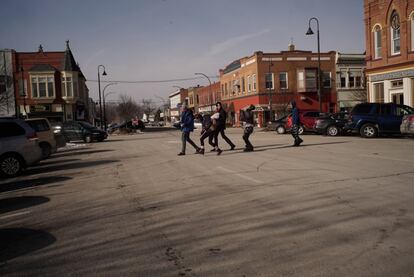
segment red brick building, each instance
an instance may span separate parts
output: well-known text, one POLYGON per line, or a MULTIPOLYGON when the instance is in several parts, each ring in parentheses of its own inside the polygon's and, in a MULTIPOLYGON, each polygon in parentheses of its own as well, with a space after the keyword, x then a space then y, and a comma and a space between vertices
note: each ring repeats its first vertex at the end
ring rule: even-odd
POLYGON ((15 95, 19 113, 24 116, 29 117, 45 117, 54 122, 61 122, 71 120, 82 120, 93 121, 89 114, 89 93, 86 84, 86 79, 75 60, 67 41, 65 51, 59 51, 45 52, 40 45, 38 52, 17 52, 13 51, 12 55, 15 95))
POLYGON ((365 22, 366 44, 366 58, 367 66, 366 71, 368 91, 368 100, 371 102, 393 102, 407 105, 414 106, 414 0, 364 0, 365 22))
POLYGON ((197 91, 199 103, 198 104, 198 112, 212 112, 215 108, 215 102, 220 101, 221 97, 220 82, 216 82, 208 86, 199 88, 197 91))
MULTIPOLYGON (((317 80, 318 54, 310 51, 295 50, 294 45, 289 45, 289 50, 278 53, 270 53, 256 52, 250 56, 239 59, 228 65, 225 69, 220 71, 221 97, 222 101, 229 112, 229 119, 238 126, 239 111, 251 104, 256 106, 255 117, 258 126, 264 126, 271 118, 269 106, 277 116, 285 113, 286 107, 290 100, 295 99, 300 109, 305 110, 319 110, 319 104, 317 92, 317 80)), ((322 112, 333 112, 337 110, 337 101, 335 81, 336 76, 335 51, 321 53, 321 66, 322 82, 321 94, 322 112)))

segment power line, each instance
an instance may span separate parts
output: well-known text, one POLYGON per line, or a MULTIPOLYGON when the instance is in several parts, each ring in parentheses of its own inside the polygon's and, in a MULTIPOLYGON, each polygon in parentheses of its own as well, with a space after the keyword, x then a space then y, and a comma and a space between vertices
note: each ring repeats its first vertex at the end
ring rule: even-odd
MULTIPOLYGON (((101 80, 100 82, 103 83, 110 83, 112 82, 130 84, 136 84, 155 83, 166 83, 173 82, 190 81, 204 79, 201 77, 193 77, 191 78, 172 79, 160 80, 144 80, 130 81, 110 80, 104 80, 106 81, 101 80)), ((220 77, 218 76, 209 76, 209 78, 217 79, 220 77)), ((91 80, 86 80, 89 82, 98 82, 98 80, 90 79, 91 80)))

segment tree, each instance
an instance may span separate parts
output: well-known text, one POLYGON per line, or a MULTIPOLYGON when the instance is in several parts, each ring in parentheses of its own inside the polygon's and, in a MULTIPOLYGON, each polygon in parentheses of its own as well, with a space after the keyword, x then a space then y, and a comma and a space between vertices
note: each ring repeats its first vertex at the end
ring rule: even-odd
POLYGON ((118 116, 124 121, 127 121, 136 116, 140 117, 142 114, 142 109, 130 96, 126 95, 120 95, 119 100, 120 103, 118 104, 117 109, 118 116))
POLYGON ((143 99, 142 102, 142 106, 144 113, 148 116, 153 115, 153 114, 156 109, 155 103, 154 103, 152 99, 143 99))

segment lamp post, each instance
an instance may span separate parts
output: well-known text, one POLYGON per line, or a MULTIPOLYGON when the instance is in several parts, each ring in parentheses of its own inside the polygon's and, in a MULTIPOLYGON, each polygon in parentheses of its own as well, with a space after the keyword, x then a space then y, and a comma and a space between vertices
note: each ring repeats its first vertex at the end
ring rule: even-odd
POLYGON ((307 33, 306 31, 306 35, 313 35, 314 33, 312 29, 311 28, 311 21, 314 20, 316 21, 317 25, 317 38, 318 56, 318 79, 317 86, 318 84, 317 90, 319 105, 319 112, 322 112, 321 92, 321 75, 320 56, 320 43, 319 26, 319 22, 317 18, 315 17, 313 17, 309 19, 309 27, 307 33))
POLYGON ((102 75, 105 76, 107 75, 105 71, 105 66, 101 65, 99 65, 98 68, 98 82, 99 98, 100 114, 100 127, 102 127, 102 118, 103 114, 102 105, 102 99, 100 85, 100 68, 103 67, 103 71, 102 75))
POLYGON ((270 77, 272 81, 271 86, 270 84, 268 85, 269 99, 269 118, 271 122, 273 120, 272 107, 272 91, 273 79, 271 73, 271 66, 273 66, 273 64, 271 60, 271 58, 269 58, 269 67, 268 74, 270 77))
POLYGON ((22 78, 22 95, 21 95, 23 98, 24 110, 26 118, 28 118, 28 114, 26 110, 26 97, 27 97, 24 84, 24 69, 21 65, 20 69, 22 78))
POLYGON ((104 128, 105 132, 107 129, 106 115, 105 96, 105 89, 110 86, 113 85, 119 84, 115 82, 112 83, 110 83, 106 85, 105 86, 103 89, 102 95, 103 99, 103 114, 104 128))
POLYGON ((211 86, 211 81, 210 79, 206 74, 202 73, 193 73, 196 75, 201 75, 208 79, 209 83, 209 87, 210 103, 210 111, 212 111, 212 97, 213 99, 212 95, 211 86))

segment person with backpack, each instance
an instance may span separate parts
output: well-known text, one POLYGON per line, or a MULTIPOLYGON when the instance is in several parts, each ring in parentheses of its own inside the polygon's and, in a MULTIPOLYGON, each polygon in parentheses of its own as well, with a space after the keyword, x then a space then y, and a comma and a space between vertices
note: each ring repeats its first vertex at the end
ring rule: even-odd
POLYGON ((243 122, 243 126, 244 130, 243 137, 242 137, 245 143, 245 147, 244 152, 250 152, 254 150, 253 146, 249 140, 250 135, 253 133, 254 127, 254 116, 253 111, 256 107, 254 105, 250 105, 246 110, 241 110, 240 113, 240 121, 243 122))
POLYGON ((294 139, 294 143, 293 146, 300 146, 300 145, 303 141, 299 136, 300 120, 299 111, 296 105, 295 99, 290 102, 292 117, 292 130, 291 132, 294 139))
POLYGON ((205 151, 204 146, 204 141, 207 137, 210 145, 215 149, 214 138, 215 125, 209 114, 205 114, 203 115, 199 114, 198 113, 197 118, 202 124, 202 129, 200 139, 200 145, 201 143, 200 149, 197 153, 204 155, 205 151))
POLYGON ((190 143, 196 150, 196 154, 197 153, 199 152, 201 148, 196 145, 191 139, 190 136, 190 132, 193 132, 194 128, 194 117, 193 112, 192 110, 187 108, 186 104, 184 102, 182 109, 181 119, 180 122, 182 134, 182 149, 180 153, 178 155, 180 156, 185 155, 186 151, 186 142, 190 143))
POLYGON ((217 129, 216 131, 217 135, 214 136, 215 142, 218 146, 218 135, 220 133, 222 138, 229 144, 230 148, 230 150, 234 150, 235 146, 235 145, 225 134, 226 124, 227 114, 225 110, 223 109, 222 104, 221 102, 217 102, 216 105, 216 112, 219 113, 219 117, 217 121, 217 129))

